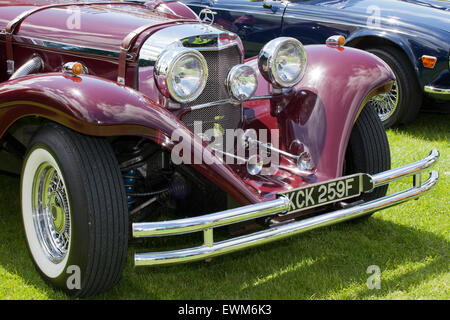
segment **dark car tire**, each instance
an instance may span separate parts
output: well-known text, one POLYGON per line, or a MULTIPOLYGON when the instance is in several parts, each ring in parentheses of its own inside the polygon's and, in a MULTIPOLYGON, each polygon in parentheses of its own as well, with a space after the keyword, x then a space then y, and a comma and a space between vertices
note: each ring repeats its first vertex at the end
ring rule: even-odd
POLYGON ((27 245, 36 268, 43 278, 53 286, 64 291, 71 296, 78 297, 92 296, 111 289, 119 280, 125 263, 128 246, 128 213, 125 192, 119 168, 111 147, 106 140, 82 135, 56 124, 47 124, 38 131, 32 139, 24 162, 21 180, 21 193, 22 215, 27 245))
POLYGON ((397 90, 397 103, 392 112, 387 115, 380 115, 384 126, 387 128, 399 125, 409 124, 417 117, 422 103, 423 95, 422 91, 416 79, 416 75, 406 55, 398 49, 387 46, 377 48, 370 48, 365 50, 376 55, 387 63, 395 74, 397 80, 393 89, 390 93, 373 98, 369 103, 375 108, 379 108, 386 103, 390 103, 389 94, 391 94, 391 99, 395 100, 394 96, 395 94, 394 90, 397 90))
MULTIPOLYGON (((344 165, 344 175, 349 175, 357 173, 363 173, 374 174, 388 170, 391 168, 390 148, 386 132, 381 121, 373 108, 366 106, 361 112, 352 130, 346 153, 344 165)), ((360 200, 369 201, 385 196, 388 189, 388 185, 384 185, 374 189, 371 193, 363 193, 356 201, 360 200)), ((368 218, 372 213, 361 217, 368 218)))

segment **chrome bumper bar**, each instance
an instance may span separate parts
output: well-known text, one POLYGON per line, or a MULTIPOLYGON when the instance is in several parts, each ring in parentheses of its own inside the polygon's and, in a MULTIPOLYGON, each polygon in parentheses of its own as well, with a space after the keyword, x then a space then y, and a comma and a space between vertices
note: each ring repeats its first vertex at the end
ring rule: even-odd
POLYGON ((430 177, 422 183, 421 174, 424 170, 429 168, 438 160, 439 152, 434 149, 427 158, 399 168, 386 171, 372 176, 375 187, 414 175, 412 187, 402 191, 368 202, 295 222, 274 227, 248 235, 218 242, 214 242, 213 235, 213 228, 232 224, 257 218, 286 213, 289 209, 290 203, 287 198, 281 197, 275 200, 259 203, 221 212, 192 218, 161 222, 141 223, 134 223, 132 227, 134 238, 168 236, 203 231, 204 235, 204 245, 198 247, 165 252, 135 253, 135 266, 164 265, 202 260, 243 249, 263 244, 281 239, 310 230, 334 224, 359 217, 369 213, 390 207, 412 199, 416 199, 434 187, 438 180, 438 173, 434 171, 430 172, 430 177))
POLYGON ((431 96, 437 98, 448 100, 450 99, 450 88, 443 88, 435 87, 431 85, 429 85, 424 87, 424 91, 431 96))

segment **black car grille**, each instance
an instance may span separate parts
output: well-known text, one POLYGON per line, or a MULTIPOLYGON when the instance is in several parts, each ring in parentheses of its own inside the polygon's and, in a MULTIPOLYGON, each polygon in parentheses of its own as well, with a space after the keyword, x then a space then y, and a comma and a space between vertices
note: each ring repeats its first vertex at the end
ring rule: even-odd
MULTIPOLYGON (((217 51, 200 51, 207 61, 208 67, 208 80, 205 88, 202 94, 193 102, 186 106, 189 107, 216 101, 228 99, 229 97, 226 89, 225 82, 227 76, 231 68, 236 65, 241 63, 241 54, 237 47, 231 47, 217 51)), ((194 121, 202 121, 202 128, 203 132, 210 129, 224 130, 237 128, 242 118, 242 105, 225 104, 204 108, 185 113, 182 117, 182 121, 194 132, 194 121)))

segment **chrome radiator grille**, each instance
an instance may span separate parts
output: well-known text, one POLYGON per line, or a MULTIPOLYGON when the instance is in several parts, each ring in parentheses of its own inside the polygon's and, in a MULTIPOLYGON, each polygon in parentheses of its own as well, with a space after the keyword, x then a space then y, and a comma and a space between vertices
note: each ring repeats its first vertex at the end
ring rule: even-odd
MULTIPOLYGON (((242 105, 228 104, 223 104, 215 106, 202 109, 194 110, 190 112, 183 116, 183 122, 194 132, 194 121, 202 121, 202 133, 210 129, 215 129, 221 131, 228 129, 233 129, 237 128, 238 124, 242 119, 242 105)), ((222 132, 224 134, 226 133, 222 132)))
MULTIPOLYGON (((198 99, 186 106, 189 107, 206 103, 227 99, 229 98, 225 85, 225 81, 229 71, 234 66, 241 63, 241 57, 239 49, 236 46, 218 51, 201 51, 207 62, 209 71, 207 84, 203 92, 198 99)), ((183 115, 182 120, 193 132, 194 128, 194 121, 202 121, 202 128, 203 132, 209 129, 215 128, 220 130, 233 129, 237 127, 242 119, 242 105, 225 104, 205 108, 192 111, 183 115)))

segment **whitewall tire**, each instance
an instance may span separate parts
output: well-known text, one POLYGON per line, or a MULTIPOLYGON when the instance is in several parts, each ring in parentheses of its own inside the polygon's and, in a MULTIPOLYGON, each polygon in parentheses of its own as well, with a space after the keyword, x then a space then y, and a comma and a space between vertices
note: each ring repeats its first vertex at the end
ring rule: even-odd
POLYGON ((117 161, 110 144, 104 139, 82 135, 59 125, 46 123, 31 140, 24 162, 21 179, 21 198, 23 222, 28 248, 36 268, 46 282, 72 296, 79 297, 91 296, 107 291, 118 283, 125 263, 128 245, 128 213, 125 189, 117 161))

